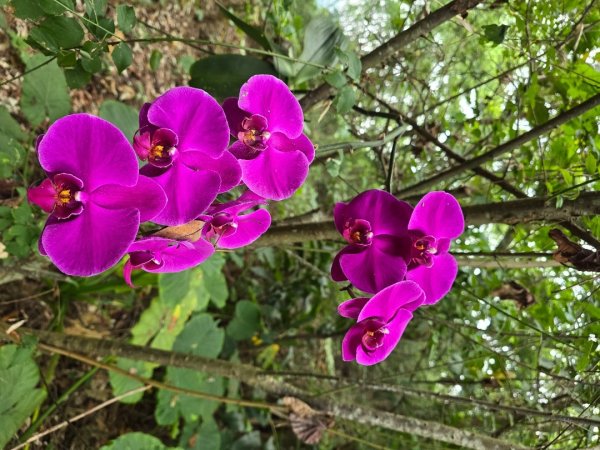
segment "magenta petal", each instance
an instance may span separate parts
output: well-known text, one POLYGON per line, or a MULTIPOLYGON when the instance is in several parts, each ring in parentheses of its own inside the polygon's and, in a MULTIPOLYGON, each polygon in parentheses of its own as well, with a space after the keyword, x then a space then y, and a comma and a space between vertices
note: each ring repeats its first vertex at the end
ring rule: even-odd
POLYGON ((242 174, 240 165, 235 157, 231 153, 227 152, 223 153, 219 158, 212 158, 201 152, 191 151, 180 154, 181 161, 190 168, 197 170, 209 170, 218 174, 221 179, 219 193, 227 192, 240 183, 242 174))
POLYGON ((385 234, 394 235, 405 234, 408 226, 412 211, 412 207, 407 203, 382 190, 369 190, 360 194, 348 203, 336 203, 334 210, 334 219, 336 227, 340 233, 343 234, 344 226, 349 219, 363 219, 369 221, 374 235, 385 234))
MULTIPOLYGON (((191 244, 187 242, 182 242, 167 240, 171 242, 166 249, 161 252, 162 266, 156 269, 151 270, 144 267, 144 269, 150 272, 170 273, 182 271, 196 266, 200 264, 210 257, 215 251, 213 245, 201 239, 191 244)), ((159 238, 149 238, 152 239, 161 239, 159 238)))
POLYGON ((226 116, 227 120, 230 130, 231 135, 237 138, 238 134, 243 131, 242 122, 247 118, 252 115, 248 113, 239 108, 238 103, 238 98, 234 97, 230 97, 223 100, 222 107, 226 116))
POLYGON ((434 262, 432 267, 418 266, 407 272, 406 279, 416 282, 423 290, 426 296, 424 304, 430 305, 436 303, 450 291, 458 272, 458 266, 455 258, 451 255, 446 253, 434 256, 433 260, 434 262))
POLYGON ((346 247, 336 254, 333 260, 331 270, 331 276, 334 281, 339 282, 343 281, 347 281, 348 279, 344 273, 341 268, 340 261, 340 257, 344 254, 344 250, 348 247, 346 247))
POLYGON ((455 238, 462 234, 464 230, 464 217, 459 203, 452 195, 441 191, 435 191, 427 194, 418 202, 412 214, 408 227, 412 230, 418 230, 426 235, 430 235, 438 238, 455 238))
POLYGON ((338 307, 338 313, 343 317, 354 319, 358 318, 361 311, 365 305, 370 299, 363 297, 359 297, 348 300, 342 303, 338 307))
POLYGON ((386 288, 377 293, 363 308, 358 316, 358 320, 361 321, 370 318, 377 318, 385 322, 389 321, 396 313, 400 308, 411 312, 423 304, 425 297, 424 293, 417 283, 410 281, 401 281, 386 288))
POLYGON ((136 155, 128 140, 120 130, 110 123, 97 117, 86 114, 73 114, 57 120, 48 130, 39 143, 38 152, 40 164, 45 171, 52 174, 65 173, 75 176, 82 180, 86 191, 90 192, 105 184, 117 184, 127 186, 135 185, 138 177, 138 165, 136 155))
POLYGON ((351 283, 364 292, 375 293, 393 284, 403 280, 406 273, 406 265, 405 258, 400 254, 390 254, 385 251, 390 240, 390 236, 378 236, 373 239, 372 245, 357 253, 346 253, 340 257, 340 265, 343 272, 351 283))
POLYGON ((139 115, 139 128, 141 129, 145 127, 150 127, 151 125, 148 120, 148 112, 150 108, 151 104, 147 102, 143 104, 140 110, 139 115))
POLYGON ((285 83, 274 76, 268 75, 254 75, 241 88, 238 103, 239 108, 252 114, 260 114, 268 120, 268 128, 270 132, 281 132, 290 138, 297 138, 303 131, 303 113, 298 101, 285 83))
POLYGON ((348 330, 344 337, 342 341, 342 359, 345 361, 352 361, 356 358, 357 350, 361 345, 362 337, 364 333, 364 327, 360 324, 355 324, 348 330))
POLYGON ((238 160, 249 160, 254 159, 261 155, 261 151, 260 151, 248 146, 240 141, 235 141, 228 149, 231 154, 238 160))
POLYGON ((308 174, 308 161, 303 153, 298 151, 288 152, 282 152, 270 147, 259 155, 256 159, 239 161, 242 169, 242 180, 250 190, 265 198, 275 200, 282 200, 291 197, 298 188, 302 185, 308 174))
POLYGON ((125 282, 132 288, 136 287, 132 284, 131 276, 133 271, 133 267, 131 263, 132 262, 128 260, 124 265, 123 270, 123 275, 125 282))
POLYGON ((249 214, 238 216, 237 221, 238 227, 234 233, 226 236, 222 236, 218 241, 217 246, 220 248, 233 249, 242 247, 248 245, 258 239, 269 227, 271 223, 271 217, 268 211, 263 208, 249 214))
POLYGON ((111 210, 103 208, 90 202, 86 206, 81 214, 69 220, 60 220, 49 217, 41 237, 41 243, 45 252, 54 264, 63 272, 68 275, 89 276, 101 273, 116 264, 125 253, 135 238, 139 227, 139 213, 136 208, 111 210))
POLYGON ((167 203, 167 198, 161 186, 152 179, 145 176, 140 176, 136 185, 131 187, 125 187, 112 184, 103 186, 99 188, 91 194, 90 199, 96 204, 105 208, 110 209, 137 208, 140 212, 140 221, 143 222, 151 220, 161 212, 167 203))
POLYGON ((48 177, 37 186, 27 189, 27 196, 29 203, 35 204, 47 213, 51 213, 54 209, 56 202, 56 190, 52 182, 48 177))
POLYGON ((314 146, 307 136, 303 134, 294 139, 290 139, 281 133, 273 133, 268 142, 268 145, 273 147, 281 151, 302 151, 310 164, 313 160, 315 155, 315 150, 314 146))
POLYGON ((392 321, 387 324, 387 328, 390 332, 384 338, 382 346, 374 350, 367 352, 361 344, 357 349, 356 354, 356 359, 357 363, 367 366, 379 363, 387 358, 398 344, 408 324, 412 318, 412 312, 400 308, 392 321))
POLYGON ((174 131, 179 139, 178 150, 182 152, 190 150, 201 151, 212 157, 219 157, 227 148, 229 141, 229 129, 223 110, 216 100, 202 90, 189 87, 177 87, 171 89, 159 97, 153 102, 148 111, 148 119, 151 124, 160 128, 168 128, 174 131))
POLYGON ((220 178, 217 173, 204 170, 196 171, 189 168, 179 160, 175 160, 171 167, 163 171, 158 170, 150 165, 144 166, 141 170, 142 174, 151 176, 163 189, 168 199, 166 207, 152 220, 158 224, 172 226, 184 224, 194 219, 203 213, 216 198, 220 185, 220 178))

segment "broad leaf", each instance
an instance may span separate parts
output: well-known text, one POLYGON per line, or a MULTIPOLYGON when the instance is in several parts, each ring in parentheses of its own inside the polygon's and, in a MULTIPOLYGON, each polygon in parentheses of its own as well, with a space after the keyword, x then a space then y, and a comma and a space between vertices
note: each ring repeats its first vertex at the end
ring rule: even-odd
POLYGON ((260 308, 255 304, 246 300, 241 300, 236 305, 234 319, 227 325, 227 333, 233 340, 243 340, 251 338, 260 327, 260 308))
POLYGON ((138 127, 138 111, 134 108, 121 102, 113 100, 106 100, 101 104, 99 111, 99 116, 117 126, 125 135, 131 142, 138 127))
POLYGON ((241 86, 252 76, 258 74, 266 74, 277 75, 272 65, 262 60, 249 56, 248 55, 214 55, 203 58, 195 62, 190 69, 191 80, 190 85, 204 90, 221 100, 228 97, 238 97, 241 86))

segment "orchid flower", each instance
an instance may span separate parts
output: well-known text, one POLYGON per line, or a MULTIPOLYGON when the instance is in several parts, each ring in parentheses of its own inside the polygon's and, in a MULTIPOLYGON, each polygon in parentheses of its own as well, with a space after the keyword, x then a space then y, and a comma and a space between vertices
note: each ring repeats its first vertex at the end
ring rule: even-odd
POLYGON ((223 110, 211 96, 202 90, 189 87, 176 87, 168 91, 156 99, 153 103, 144 105, 140 113, 140 127, 134 139, 134 148, 140 159, 149 161, 139 172, 152 178, 163 187, 168 199, 167 207, 154 219, 156 223, 173 226, 186 223, 194 219, 204 212, 216 198, 217 194, 227 191, 239 184, 241 177, 241 170, 236 158, 226 151, 229 141, 229 130, 223 110))
POLYGON ((399 342, 406 327, 412 318, 412 314, 424 301, 425 295, 419 285, 411 281, 401 281, 384 289, 371 298, 357 298, 349 300, 338 306, 339 315, 357 320, 357 323, 350 328, 344 337, 342 343, 342 357, 344 361, 351 361, 356 360, 359 364, 369 366, 380 362, 387 358, 399 342))
POLYGON ((260 204, 265 204, 266 200, 251 191, 246 191, 235 201, 211 206, 204 215, 198 217, 205 222, 202 232, 203 237, 210 241, 214 241, 215 245, 220 248, 233 249, 248 245, 260 237, 269 227, 271 223, 271 217, 267 209, 258 209, 247 214, 240 213, 251 209, 260 204))
POLYGON ((134 287, 131 280, 132 270, 139 269, 156 273, 166 273, 179 272, 196 266, 200 264, 210 257, 214 252, 214 247, 209 243, 202 239, 195 242, 181 241, 159 237, 149 237, 133 242, 127 251, 129 255, 129 260, 125 263, 123 271, 124 278, 129 286, 134 287))
POLYGON ((28 200, 48 212, 49 216, 39 241, 40 252, 48 257, 63 272, 69 275, 89 276, 97 274, 115 265, 124 254, 135 239, 140 223, 152 219, 159 214, 166 204, 165 194, 159 185, 145 176, 139 176, 136 156, 127 139, 119 129, 105 120, 86 114, 75 114, 58 119, 38 142, 37 150, 40 164, 48 176, 40 185, 28 190, 28 200))
POLYGON ((309 165, 314 158, 314 146, 303 133, 303 113, 299 103, 285 83, 271 75, 257 75, 250 78, 241 88, 239 98, 227 98, 223 104, 232 136, 239 140, 232 144, 229 150, 239 161, 242 172, 242 180, 253 192, 267 199, 280 200, 291 197, 307 177, 309 165))
POLYGON ((348 203, 337 203, 334 209, 334 219, 336 228, 348 243, 334 258, 331 273, 335 281, 349 281, 360 290, 370 293, 375 293, 388 286, 403 280, 406 273, 411 241, 407 229, 412 210, 410 205, 381 190, 370 190, 360 194, 348 203))
POLYGON ((458 267, 456 260, 448 251, 451 244, 451 240, 461 235, 464 230, 464 217, 459 203, 452 195, 441 191, 435 191, 427 194, 420 200, 414 209, 408 225, 410 237, 412 241, 410 259, 406 279, 414 281, 419 284, 424 291, 426 296, 425 304, 434 304, 449 292, 457 275, 458 267))

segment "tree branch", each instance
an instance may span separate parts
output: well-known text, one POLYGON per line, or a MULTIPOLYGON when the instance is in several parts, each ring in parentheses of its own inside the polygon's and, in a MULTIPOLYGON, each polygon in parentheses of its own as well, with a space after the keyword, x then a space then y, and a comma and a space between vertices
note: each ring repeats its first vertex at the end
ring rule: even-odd
MULTIPOLYGON (((526 448, 513 443, 503 441, 480 434, 456 428, 439 423, 339 402, 334 400, 320 400, 310 397, 308 393, 270 375, 261 374, 259 370, 252 366, 220 360, 126 344, 107 340, 20 328, 18 333, 35 336, 43 346, 55 347, 76 353, 97 357, 116 356, 154 363, 165 366, 182 367, 207 373, 214 375, 237 379, 251 386, 260 388, 270 394, 279 396, 290 395, 301 399, 320 411, 332 415, 337 418, 405 433, 452 444, 475 450, 525 450, 526 448)), ((9 339, 6 333, 8 327, 0 321, 0 341, 9 339)))
MULTIPOLYGON (((390 40, 375 49, 361 58, 363 72, 382 63, 401 49, 416 40, 421 36, 426 34, 436 27, 449 20, 455 16, 463 13, 479 4, 482 0, 454 0, 443 7, 435 11, 426 17, 400 33, 390 40)), ((319 86, 304 96, 299 102, 305 112, 319 102, 328 98, 332 92, 332 87, 324 82, 319 86)))
POLYGON ((429 178, 399 191, 398 195, 408 195, 419 192, 423 192, 426 189, 433 186, 442 181, 452 178, 461 173, 467 170, 472 170, 489 161, 493 160, 506 153, 515 149, 528 142, 541 136, 554 128, 563 124, 591 110, 600 104, 600 93, 596 95, 575 107, 559 115, 523 134, 481 155, 435 175, 429 178))
MULTIPOLYGON (((535 221, 556 222, 568 221, 574 217, 600 215, 600 192, 584 192, 575 200, 567 200, 560 209, 546 204, 547 200, 543 198, 530 198, 498 203, 464 206, 463 211, 467 225, 479 225, 491 223, 502 223, 512 225, 520 223, 535 221)), ((315 240, 338 240, 340 237, 331 220, 321 222, 273 227, 258 240, 252 247, 276 246, 315 240)))

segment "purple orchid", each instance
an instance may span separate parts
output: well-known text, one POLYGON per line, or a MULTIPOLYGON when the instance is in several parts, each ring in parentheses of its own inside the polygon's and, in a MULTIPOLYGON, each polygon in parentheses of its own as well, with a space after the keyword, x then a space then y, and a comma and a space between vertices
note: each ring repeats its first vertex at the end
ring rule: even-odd
POLYGON ((195 242, 181 241, 159 237, 149 237, 133 242, 127 251, 129 255, 129 260, 125 263, 123 271, 124 278, 129 286, 134 287, 131 278, 132 270, 139 269, 156 273, 169 273, 182 271, 196 266, 200 264, 210 257, 214 252, 214 247, 209 243, 202 239, 195 242))
POLYGON ((464 230, 464 217, 459 203, 452 195, 441 191, 435 191, 427 194, 421 199, 414 209, 408 225, 410 235, 412 240, 410 260, 406 279, 414 281, 419 284, 426 294, 426 304, 434 304, 449 292, 458 272, 458 266, 454 257, 448 253, 452 239, 461 235, 464 230))
POLYGON ((153 103, 144 105, 140 112, 140 127, 134 139, 134 148, 141 159, 149 161, 141 170, 142 174, 149 176, 162 186, 168 198, 167 206, 154 220, 157 224, 174 226, 186 223, 194 219, 206 210, 219 194, 227 191, 239 184, 241 177, 240 165, 232 154, 226 151, 229 141, 229 128, 222 108, 210 95, 199 89, 188 87, 176 87, 157 98, 153 103))
POLYGON ((230 151, 240 162, 242 173, 242 180, 253 192, 267 199, 280 200, 291 197, 296 190, 302 185, 308 174, 308 168, 314 157, 314 147, 310 140, 303 134, 303 113, 299 103, 285 83, 270 75, 257 75, 250 78, 241 88, 239 99, 229 98, 224 101, 223 105, 232 135, 238 140, 230 147, 230 151))
POLYGON ((271 223, 271 217, 267 209, 261 209, 245 214, 240 215, 241 212, 246 211, 266 202, 263 198, 250 191, 246 191, 235 201, 211 206, 204 215, 200 216, 200 220, 206 221, 201 234, 209 241, 213 241, 218 248, 234 249, 248 245, 260 237, 269 227, 271 223))
POLYGON ((388 286, 403 280, 406 273, 411 241, 408 232, 408 224, 411 216, 412 208, 408 203, 399 200, 389 193, 379 190, 370 190, 360 194, 348 203, 336 203, 334 210, 334 219, 336 228, 349 244, 338 253, 334 259, 331 271, 332 277, 336 282, 348 280, 360 290, 370 293, 375 293, 388 286))
POLYGON ((412 314, 424 301, 425 295, 419 285, 411 281, 401 281, 384 289, 371 298, 357 298, 349 300, 339 305, 338 311, 341 316, 358 320, 356 324, 349 329, 342 341, 342 357, 344 361, 351 361, 356 360, 359 364, 369 366, 380 362, 387 358, 399 342, 406 327, 412 318, 412 314))
POLYGON ((89 276, 97 274, 115 265, 135 239, 140 223, 154 218, 166 205, 165 193, 158 184, 146 177, 139 176, 136 156, 127 139, 118 128, 104 120, 87 114, 74 114, 57 120, 39 141, 37 149, 40 163, 48 178, 38 186, 28 190, 28 200, 50 214, 39 241, 40 252, 48 257, 63 272, 70 275, 89 276))

